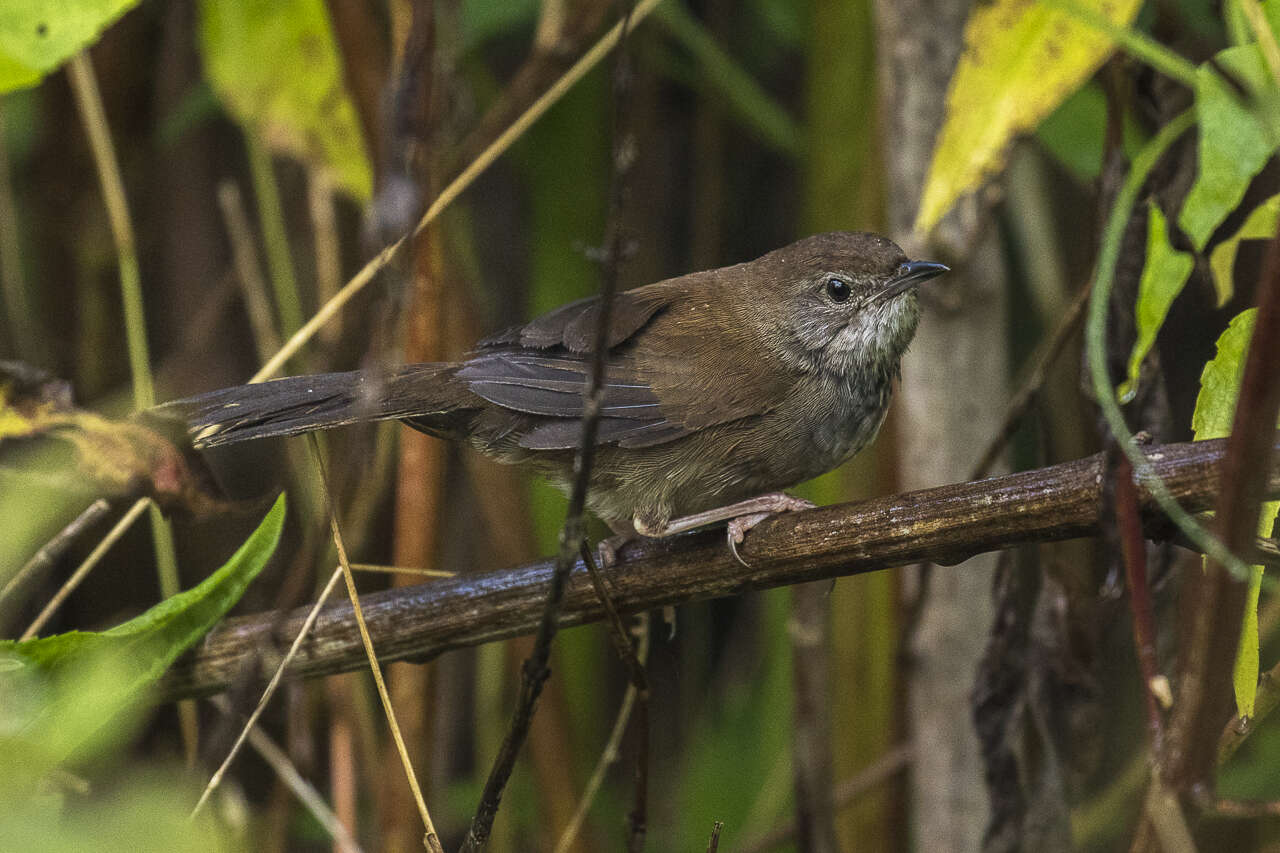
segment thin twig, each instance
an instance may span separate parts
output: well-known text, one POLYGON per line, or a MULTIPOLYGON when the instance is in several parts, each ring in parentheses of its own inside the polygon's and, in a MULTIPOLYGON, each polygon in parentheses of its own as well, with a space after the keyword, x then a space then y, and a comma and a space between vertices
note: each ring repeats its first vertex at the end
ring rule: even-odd
MULTIPOLYGON (((341 246, 335 210, 336 201, 334 186, 318 169, 308 173, 308 205, 311 216, 315 261, 316 294, 319 301, 327 301, 337 294, 342 282, 341 246)), ((324 343, 333 346, 341 340, 342 332, 341 316, 331 325, 327 327, 322 335, 324 343)))
POLYGON ((590 548, 584 540, 581 544, 580 551, 585 566, 600 603, 604 609, 610 637, 616 652, 627 669, 630 684, 642 692, 648 692, 647 677, 639 655, 632 643, 607 587, 607 583, 597 566, 590 548))
MULTIPOLYGON (((272 769, 280 780, 291 790, 301 803, 345 853, 362 853, 360 846, 347 828, 328 805, 320 794, 299 772, 284 750, 262 731, 250 723, 244 729, 248 734, 250 745, 272 769)), ((212 698, 212 703, 220 712, 229 717, 234 713, 230 703, 222 696, 212 698)))
POLYGON ((978 479, 986 475, 997 460, 1035 400, 1047 379, 1048 371, 1079 328, 1084 317, 1091 290, 1091 284, 1086 284, 1076 295, 1051 336, 1042 341, 1029 361, 1033 365, 1009 403, 1000 428, 980 457, 969 478, 978 479))
MULTIPOLYGON (((861 771, 837 784, 831 798, 834 809, 838 811, 848 807, 860 797, 886 782, 907 767, 911 760, 911 747, 898 745, 861 771)), ((793 821, 742 847, 742 853, 760 853, 783 845, 793 840, 797 832, 797 824, 793 821)))
POLYGON ((1146 822, 1153 829, 1161 850, 1165 853, 1196 853, 1196 848, 1179 799, 1172 789, 1162 781, 1158 768, 1153 768, 1147 795, 1144 801, 1143 812, 1147 820, 1139 826, 1138 837, 1145 842, 1150 837, 1146 831, 1146 822))
POLYGON ((632 809, 628 812, 628 853, 639 853, 643 850, 647 829, 648 773, 648 758, 650 745, 649 698, 648 691, 641 691, 638 695, 636 711, 636 721, 635 753, 632 809))
POLYGON ((89 140, 116 249, 126 323, 126 337, 133 384, 134 404, 139 409, 149 408, 155 404, 154 386, 150 363, 135 237, 132 227, 124 185, 93 68, 86 52, 80 52, 68 62, 67 68, 77 106, 89 140))
POLYGON ((337 519, 337 515, 328 481, 328 476, 319 448, 319 443, 314 434, 308 434, 308 441, 319 472, 332 535, 361 639, 390 730, 404 767, 405 772, 425 829, 424 845, 430 853, 444 853, 428 810, 392 707, 378 659, 364 617, 354 579, 337 519))
POLYGON ((39 549, 18 572, 14 574, 0 591, 0 606, 7 598, 33 578, 45 572, 67 549, 78 536, 105 516, 110 511, 110 503, 104 498, 98 498, 39 549))
POLYGON ((724 825, 722 821, 717 820, 713 822, 713 828, 707 846, 707 853, 717 853, 718 849, 720 834, 724 825))
POLYGON ((342 574, 340 566, 333 573, 309 611, 306 618, 287 652, 277 667, 253 711, 249 716, 225 758, 210 779, 191 813, 192 819, 197 815, 212 793, 218 786, 277 689, 289 665, 310 633, 321 610, 342 574))
MULTIPOLYGON (((554 853, 567 853, 574 843, 589 810, 603 782, 608 769, 618 760, 620 747, 639 693, 635 684, 630 683, 625 693, 609 737, 583 792, 572 818, 560 836, 554 853)), ((641 665, 647 660, 650 636, 648 614, 641 614, 638 642, 635 653, 641 665)))
POLYGON ((245 127, 244 138, 253 190, 263 242, 279 328, 286 334, 294 334, 302 325, 302 305, 284 218, 283 207, 270 150, 251 128, 245 127))
POLYGON ((1219 798, 1198 798, 1196 802, 1199 807, 1215 816, 1242 819, 1254 819, 1266 817, 1280 817, 1280 801, 1275 800, 1265 801, 1238 800, 1219 798))
MULTIPOLYGON (((1244 549, 1240 555, 1254 564, 1273 569, 1280 569, 1280 549, 1274 539, 1257 537, 1254 542, 1253 549, 1244 549)), ((1174 531, 1169 541, 1189 550, 1201 553, 1195 544, 1182 535, 1180 531, 1174 531)))
MULTIPOLYGON (((550 673, 548 665, 551 643, 557 630, 566 584, 584 535, 584 512, 596 445, 609 345, 608 340, 621 257, 622 231, 620 213, 624 179, 631 160, 623 154, 624 140, 614 139, 614 169, 606 227, 605 250, 591 368, 584 394, 581 437, 574 461, 574 481, 566 517, 560 533, 557 556, 533 649, 521 669, 520 688, 509 728, 490 771, 462 848, 467 853, 478 853, 485 848, 506 784, 530 727, 537 700, 550 673)), ((619 57, 625 57, 626 37, 634 11, 628 3, 621 21, 614 29, 619 33, 619 57)), ((633 817, 633 836, 636 823, 633 817)))
POLYGON ((151 503, 150 499, 144 498, 134 503, 126 513, 96 546, 45 606, 39 614, 21 635, 20 640, 27 640, 37 635, 58 608, 78 586, 117 540, 121 538, 134 521, 146 510, 151 503))

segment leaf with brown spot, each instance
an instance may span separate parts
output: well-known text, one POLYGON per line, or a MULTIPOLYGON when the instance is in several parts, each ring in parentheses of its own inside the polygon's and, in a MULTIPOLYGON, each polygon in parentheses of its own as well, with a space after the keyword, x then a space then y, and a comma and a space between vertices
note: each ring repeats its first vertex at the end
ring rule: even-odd
POLYGON ((225 500, 198 453, 168 437, 157 426, 139 418, 115 420, 74 407, 69 384, 21 363, 0 362, 0 467, 78 492, 87 489, 109 498, 151 497, 167 512, 178 512, 197 517, 245 509, 244 505, 225 500))

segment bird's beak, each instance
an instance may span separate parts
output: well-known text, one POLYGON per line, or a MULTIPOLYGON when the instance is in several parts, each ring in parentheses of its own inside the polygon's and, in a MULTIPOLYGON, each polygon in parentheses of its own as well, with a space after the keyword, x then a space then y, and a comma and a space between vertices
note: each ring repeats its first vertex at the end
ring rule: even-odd
POLYGON ((884 301, 895 297, 925 281, 933 278, 949 271, 949 267, 940 263, 925 261, 910 261, 901 265, 897 273, 889 279, 884 289, 876 294, 876 301, 884 301))

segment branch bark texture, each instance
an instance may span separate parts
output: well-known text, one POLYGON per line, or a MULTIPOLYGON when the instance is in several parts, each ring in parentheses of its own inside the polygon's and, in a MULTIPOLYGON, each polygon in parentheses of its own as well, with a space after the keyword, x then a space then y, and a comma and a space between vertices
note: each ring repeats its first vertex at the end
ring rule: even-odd
MULTIPOLYGON (((683 536, 676 541, 643 543, 623 551, 623 560, 607 572, 616 607, 624 614, 774 587, 885 569, 921 561, 956 563, 971 555, 1019 545, 1094 535, 1100 527, 1102 459, 1096 456, 1022 473, 777 516, 754 528, 741 550, 750 567, 737 563, 726 549, 721 529, 683 536)), ((533 633, 541 616, 553 561, 545 560, 515 568, 470 573, 443 580, 364 596, 362 600, 370 632, 383 660, 428 660, 446 651, 533 633)), ((306 607, 283 615, 271 612, 225 620, 171 670, 159 689, 163 699, 219 693, 235 679, 268 674, 306 617, 306 607)), ((1145 453, 1174 495, 1192 512, 1212 507, 1218 495, 1225 439, 1150 447, 1145 453)), ((355 669, 367 664, 349 602, 325 607, 289 672, 290 677, 312 677, 355 669)), ((600 620, 606 616, 580 562, 569 578, 560 623, 563 628, 600 620)), ((1142 483, 1138 486, 1147 535, 1161 538, 1169 531, 1142 483)), ((1266 482, 1266 495, 1280 498, 1280 466, 1273 465, 1266 482)))

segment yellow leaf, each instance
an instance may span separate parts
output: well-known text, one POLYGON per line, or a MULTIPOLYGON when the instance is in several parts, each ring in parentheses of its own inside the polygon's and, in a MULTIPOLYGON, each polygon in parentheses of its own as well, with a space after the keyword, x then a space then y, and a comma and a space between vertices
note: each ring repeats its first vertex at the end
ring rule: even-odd
MULTIPOLYGON (((921 233, 931 230, 959 197, 976 189, 1002 167, 1009 144, 1018 133, 1033 129, 1083 83, 1111 52, 1112 40, 1094 27, 1032 0, 995 0, 975 5, 965 29, 965 46, 947 95, 946 116, 923 192, 915 227, 921 233)), ((1080 0, 1080 5, 1123 27, 1131 23, 1141 5, 1139 0, 1080 0)))

